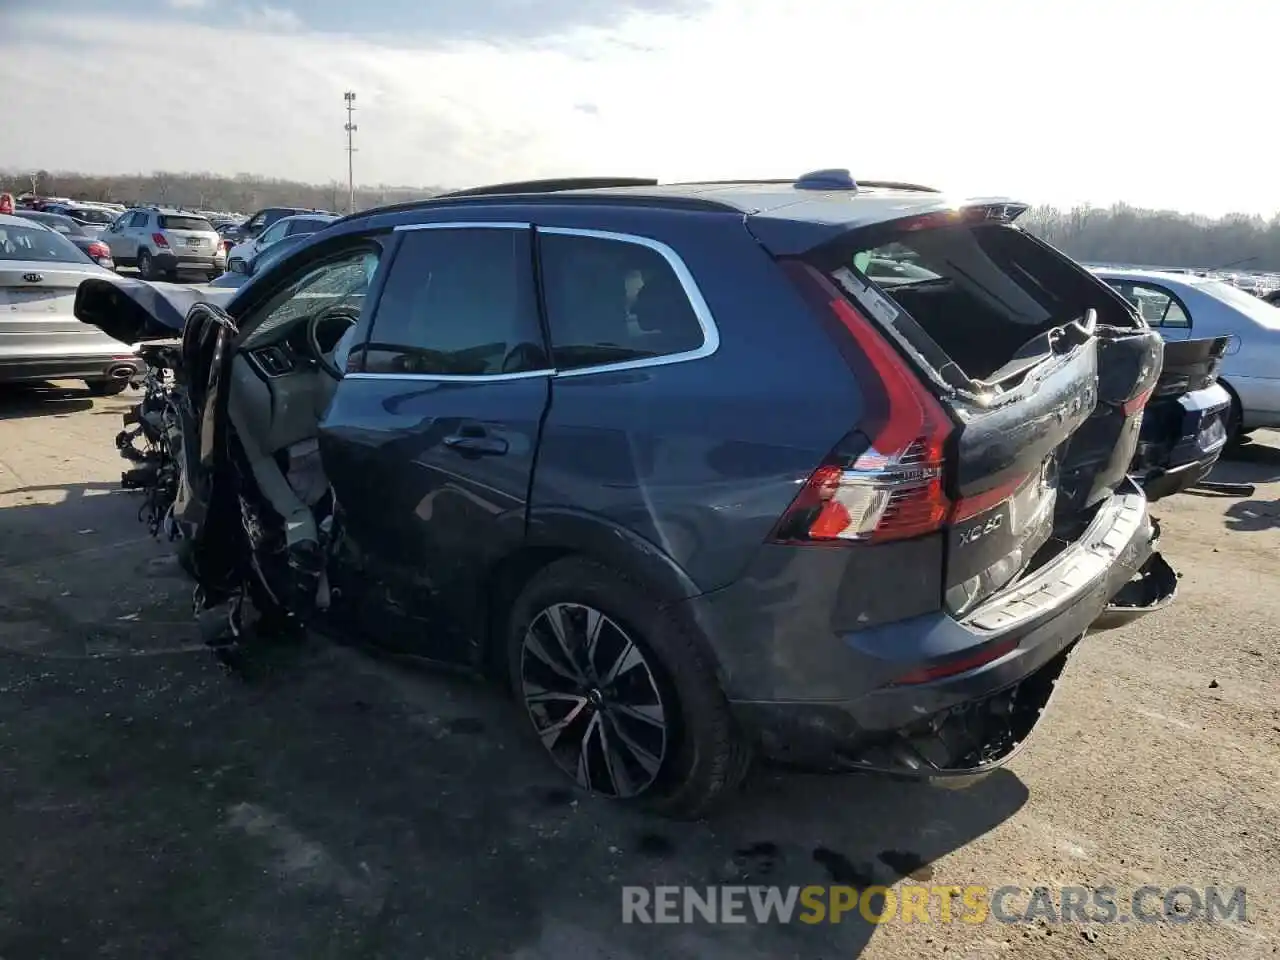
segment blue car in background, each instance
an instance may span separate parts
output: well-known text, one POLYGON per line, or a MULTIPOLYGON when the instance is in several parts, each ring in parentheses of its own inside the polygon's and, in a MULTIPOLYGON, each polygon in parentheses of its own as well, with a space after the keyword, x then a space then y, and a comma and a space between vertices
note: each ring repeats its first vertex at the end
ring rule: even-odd
POLYGON ((1228 426, 1232 405, 1231 394, 1216 381, 1230 338, 1225 336, 1212 339, 1166 342, 1162 373, 1147 404, 1132 472, 1143 488, 1149 502, 1189 489, 1204 480, 1211 471, 1229 440, 1228 426))

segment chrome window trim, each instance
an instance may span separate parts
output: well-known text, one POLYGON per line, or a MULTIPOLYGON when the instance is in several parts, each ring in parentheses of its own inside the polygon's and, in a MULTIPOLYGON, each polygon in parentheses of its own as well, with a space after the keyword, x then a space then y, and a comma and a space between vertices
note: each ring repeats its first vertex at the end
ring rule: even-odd
POLYGON ((393 230, 398 233, 438 229, 501 229, 528 230, 532 228, 532 224, 525 222, 486 221, 441 221, 398 225, 393 230))
POLYGON ((646 236, 585 228, 543 227, 526 222, 488 221, 438 221, 426 223, 402 224, 393 228, 395 233, 440 229, 536 229, 539 234, 582 237, 643 246, 659 254, 673 271, 690 304, 703 335, 703 343, 696 349, 679 353, 565 370, 552 368, 503 374, 469 375, 424 374, 364 371, 345 374, 343 379, 361 380, 384 379, 424 382, 492 383, 541 377, 568 378, 599 374, 618 373, 703 359, 715 354, 720 344, 718 328, 708 306, 689 269, 677 252, 667 244, 646 236))
POLYGON ((623 372, 702 359, 712 355, 719 349, 719 333, 709 308, 691 273, 678 253, 665 243, 646 236, 582 228, 536 227, 539 234, 584 237, 640 245, 658 253, 673 270, 689 301, 703 334, 703 344, 694 350, 654 357, 582 367, 555 373, 558 379, 606 373, 623 372))
POLYGON ((364 371, 345 373, 342 380, 392 380, 422 382, 439 382, 480 383, 499 382, 557 376, 554 369, 547 368, 538 370, 498 374, 468 375, 423 374, 411 373, 364 371))

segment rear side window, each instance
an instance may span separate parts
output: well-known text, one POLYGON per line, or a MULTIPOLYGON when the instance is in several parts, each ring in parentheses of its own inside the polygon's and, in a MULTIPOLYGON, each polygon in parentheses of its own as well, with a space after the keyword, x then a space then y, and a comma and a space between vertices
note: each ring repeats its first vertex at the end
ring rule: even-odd
POLYGON ((1180 302, 1169 292, 1159 287, 1130 281, 1110 280, 1105 281, 1130 302, 1146 322, 1153 327, 1187 328, 1191 326, 1190 321, 1180 302))
POLYGON ((167 215, 161 215, 160 220, 161 229, 168 230, 174 230, 204 232, 213 232, 212 226, 206 219, 195 217, 167 215))
POLYGON ((286 231, 286 236, 305 235, 317 232, 326 225, 326 221, 314 218, 302 218, 291 220, 286 231))
POLYGON ((539 238, 540 263, 555 367, 561 371, 683 354, 699 349, 704 343, 704 332, 686 290, 668 260, 656 250, 639 242, 581 234, 541 231, 539 238))
POLYGON ((71 216, 80 221, 93 224, 109 224, 112 220, 114 215, 109 211, 104 209, 86 208, 79 208, 70 212, 71 216))
POLYGON ((365 368, 367 372, 457 376, 489 376, 543 369, 546 363, 535 300, 529 230, 519 229, 451 228, 408 231, 404 236, 376 308, 365 368))

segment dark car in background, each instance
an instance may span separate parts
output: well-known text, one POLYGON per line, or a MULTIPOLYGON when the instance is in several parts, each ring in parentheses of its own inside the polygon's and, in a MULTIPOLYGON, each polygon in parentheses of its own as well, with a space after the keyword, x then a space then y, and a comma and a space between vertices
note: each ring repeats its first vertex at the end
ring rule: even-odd
POLYGON ((62 214, 37 211, 19 210, 14 214, 18 217, 40 223, 61 234, 92 261, 107 269, 114 270, 115 266, 109 246, 100 240, 98 231, 89 229, 75 220, 62 214))
MULTIPOLYGON (((399 652, 490 670, 510 683, 535 741, 582 787, 688 817, 733 794, 754 751, 813 767, 965 783, 1008 761, 1036 725, 1072 650, 1132 582, 1162 565, 1143 490, 1129 477, 1144 406, 1161 373, 1162 343, 1115 291, 1014 223, 1026 205, 1002 201, 963 202, 924 187, 853 181, 847 171, 820 171, 792 181, 658 185, 656 181, 566 181, 503 185, 365 212, 343 219, 250 278, 220 311, 193 312, 184 338, 203 430, 195 498, 179 517, 203 583, 224 593, 241 581, 255 605, 307 619, 322 614, 399 652), (884 260, 911 261, 913 270, 885 271, 884 260), (318 455, 327 490, 313 483, 318 455)), ((126 339, 140 339, 151 315, 128 307, 128 285, 99 283, 81 290, 76 315, 126 339)), ((1158 576, 1133 616, 1170 601, 1176 584, 1158 576)))
POLYGON ((106 229, 119 216, 119 212, 97 205, 78 203, 57 203, 44 206, 44 212, 59 214, 67 217, 75 221, 91 233, 99 233, 106 229))

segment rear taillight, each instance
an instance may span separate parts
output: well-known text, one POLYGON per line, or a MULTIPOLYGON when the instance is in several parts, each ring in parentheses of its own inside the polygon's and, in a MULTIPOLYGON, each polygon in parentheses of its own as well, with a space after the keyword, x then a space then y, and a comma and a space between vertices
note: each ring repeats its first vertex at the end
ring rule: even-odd
POLYGON ((87 245, 87 252, 90 257, 94 259, 105 259, 110 258, 111 254, 109 247, 105 244, 100 242, 94 242, 87 245))
POLYGON ((820 284, 828 306, 842 327, 852 336, 880 386, 883 405, 858 431, 865 439, 860 450, 835 450, 807 481, 775 529, 773 540, 782 542, 849 541, 873 543, 910 538, 937 531, 948 519, 951 506, 944 489, 945 444, 952 430, 950 418, 901 357, 873 325, 818 272, 805 267, 806 283, 820 284))
POLYGON ((152 239, 157 247, 167 248, 169 245, 167 240, 162 233, 157 232, 152 234, 152 239))
POLYGON ((1154 384, 1143 392, 1122 404, 1122 411, 1126 417, 1131 416, 1143 410, 1147 404, 1155 389, 1154 384))

